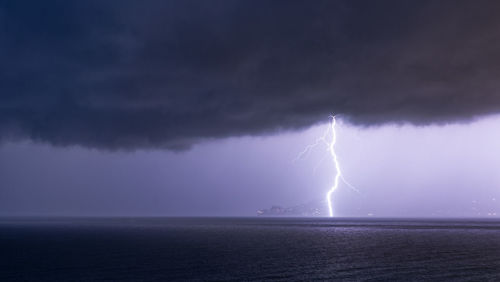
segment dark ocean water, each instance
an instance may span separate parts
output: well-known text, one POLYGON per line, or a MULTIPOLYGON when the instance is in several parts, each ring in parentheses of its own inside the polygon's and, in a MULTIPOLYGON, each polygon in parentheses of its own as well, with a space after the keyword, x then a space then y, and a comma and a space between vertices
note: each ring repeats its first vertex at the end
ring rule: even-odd
POLYGON ((500 221, 476 220, 400 220, 269 218, 135 218, 89 219, 54 218, 50 219, 12 219, 2 218, 0 222, 0 281, 92 281, 96 280, 175 281, 309 281, 317 280, 366 281, 500 281, 500 221))

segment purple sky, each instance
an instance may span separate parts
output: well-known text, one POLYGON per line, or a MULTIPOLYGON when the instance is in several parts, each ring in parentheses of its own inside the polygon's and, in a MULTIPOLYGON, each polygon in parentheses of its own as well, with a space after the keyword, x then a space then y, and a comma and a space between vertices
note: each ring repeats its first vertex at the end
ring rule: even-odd
MULTIPOLYGON (((132 152, 109 152, 75 147, 59 148, 28 142, 3 144, 0 150, 0 214, 7 215, 203 215, 253 216, 256 210, 274 205, 291 206, 324 199, 324 195, 332 182, 333 168, 328 157, 320 162, 327 153, 325 147, 318 147, 303 160, 292 162, 298 153, 324 131, 326 123, 301 132, 281 133, 266 137, 242 137, 203 142, 184 152, 172 152, 160 150, 140 150, 132 152)), ((418 127, 407 125, 363 128, 350 126, 340 122, 337 128, 338 136, 337 151, 345 178, 361 191, 360 196, 342 184, 334 196, 336 214, 340 216, 364 216, 370 213, 379 216, 488 216, 488 213, 500 213, 500 181, 499 166, 500 116, 482 119, 473 123, 418 127)))
POLYGON ((285 207, 324 201, 335 172, 329 159, 318 165, 328 152, 320 147, 304 160, 292 162, 300 151, 322 134, 332 112, 345 121, 339 124, 337 151, 346 178, 362 192, 358 194, 342 185, 333 196, 336 216, 487 216, 497 211, 500 160, 498 146, 500 102, 500 2, 491 0, 405 1, 397 0, 363 1, 341 0, 331 1, 179 0, 145 1, 121 0, 53 1, 21 0, 0 2, 0 214, 71 215, 255 215, 256 210, 278 204, 285 207))

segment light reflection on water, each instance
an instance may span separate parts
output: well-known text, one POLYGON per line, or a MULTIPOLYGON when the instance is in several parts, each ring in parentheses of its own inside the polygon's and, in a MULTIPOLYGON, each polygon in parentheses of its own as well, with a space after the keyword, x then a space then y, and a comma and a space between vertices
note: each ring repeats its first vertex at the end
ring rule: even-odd
POLYGON ((470 280, 483 281, 500 279, 500 221, 492 220, 458 219, 453 220, 437 219, 369 219, 261 218, 73 218, 44 219, 37 218, 2 218, 0 222, 0 247, 4 263, 0 264, 0 280, 244 280, 260 281, 265 280, 326 280, 335 279, 347 281, 370 280, 376 281, 389 280, 470 280))

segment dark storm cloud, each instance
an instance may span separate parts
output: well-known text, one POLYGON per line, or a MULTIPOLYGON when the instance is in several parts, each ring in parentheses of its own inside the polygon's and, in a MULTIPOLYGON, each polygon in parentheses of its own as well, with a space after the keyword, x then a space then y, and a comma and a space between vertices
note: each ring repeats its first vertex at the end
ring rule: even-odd
POLYGON ((497 1, 73 1, 3 1, 0 5, 0 139, 26 138, 58 145, 78 145, 109 149, 151 147, 184 148, 203 139, 252 134, 261 134, 304 127, 325 120, 329 113, 341 114, 352 122, 364 125, 398 122, 421 124, 459 121, 500 111, 500 17, 500 6, 497 1))

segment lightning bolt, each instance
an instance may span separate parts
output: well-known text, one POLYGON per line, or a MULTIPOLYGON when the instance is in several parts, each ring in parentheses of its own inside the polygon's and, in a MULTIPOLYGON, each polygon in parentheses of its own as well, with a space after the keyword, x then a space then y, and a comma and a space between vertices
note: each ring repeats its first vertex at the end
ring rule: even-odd
POLYGON ((332 200, 331 200, 333 192, 338 188, 339 180, 342 175, 336 153, 334 148, 336 141, 336 129, 335 131, 336 120, 334 115, 333 115, 329 118, 331 118, 330 126, 332 134, 332 138, 328 145, 328 150, 330 153, 335 167, 336 173, 335 171, 334 181, 333 185, 327 193, 326 199, 328 204, 329 212, 330 217, 333 217, 334 213, 333 214, 332 200))
MULTIPOLYGON (((326 200, 328 205, 329 212, 329 216, 332 217, 334 216, 332 201, 332 195, 337 189, 341 180, 350 188, 355 192, 360 193, 358 189, 345 180, 342 174, 340 166, 335 149, 336 140, 337 138, 335 126, 336 126, 336 119, 335 115, 331 115, 329 125, 323 135, 317 139, 316 139, 315 143, 309 145, 301 152, 298 155, 294 160, 294 162, 298 160, 302 159, 308 155, 310 151, 319 145, 324 144, 327 148, 330 155, 335 168, 334 181, 332 186, 327 192, 326 196, 326 200)), ((315 170, 319 165, 319 163, 315 168, 315 170)), ((323 158, 320 163, 322 162, 324 158, 323 158)))

